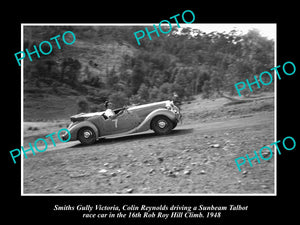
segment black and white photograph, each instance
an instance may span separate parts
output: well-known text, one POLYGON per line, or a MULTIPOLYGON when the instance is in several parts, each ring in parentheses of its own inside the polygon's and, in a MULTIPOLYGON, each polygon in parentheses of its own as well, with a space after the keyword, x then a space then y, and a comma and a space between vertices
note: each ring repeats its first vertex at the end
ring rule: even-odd
MULTIPOLYGON (((146 195, 255 196, 276 196, 276 158, 278 154, 276 147, 276 85, 280 78, 293 72, 294 64, 288 61, 276 69, 276 23, 186 23, 180 20, 179 23, 116 24, 112 23, 102 24, 22 24, 21 34, 23 47, 16 56, 16 66, 20 65, 22 77, 22 138, 23 151, 21 161, 21 194, 26 196, 79 195, 114 195, 119 196, 146 195)), ((286 139, 286 146, 291 149, 293 141, 286 139)), ((11 153, 14 161, 19 157, 16 151, 11 153)), ((186 12, 186 21, 191 20, 186 12)))
POLYGON ((296 5, 288 2, 265 4, 253 2, 199 2, 193 6, 173 1, 168 4, 115 2, 111 5, 100 2, 30 3, 14 5, 4 8, 3 20, 2 48, 2 135, 4 190, 3 218, 15 223, 21 218, 22 223, 39 224, 45 221, 50 224, 223 224, 273 224, 280 220, 290 223, 296 222, 299 209, 297 202, 298 191, 297 176, 299 170, 297 140, 298 91, 296 78, 298 62, 297 18, 296 5))

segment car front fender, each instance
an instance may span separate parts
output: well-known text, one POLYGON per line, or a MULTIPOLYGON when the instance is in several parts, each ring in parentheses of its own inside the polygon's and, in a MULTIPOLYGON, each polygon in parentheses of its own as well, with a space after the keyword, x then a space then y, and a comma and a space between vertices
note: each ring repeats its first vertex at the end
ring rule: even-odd
POLYGON ((167 109, 156 109, 147 115, 146 117, 140 125, 129 132, 130 133, 142 132, 147 130, 151 129, 151 122, 154 117, 161 115, 168 117, 171 120, 175 122, 176 122, 176 117, 175 113, 167 109))
POLYGON ((99 136, 99 130, 97 128, 92 122, 88 121, 84 121, 77 123, 73 125, 73 126, 69 128, 70 134, 71 132, 71 137, 70 141, 73 141, 78 140, 77 135, 78 137, 78 132, 81 128, 85 127, 89 127, 93 129, 96 135, 96 138, 100 137, 99 136))

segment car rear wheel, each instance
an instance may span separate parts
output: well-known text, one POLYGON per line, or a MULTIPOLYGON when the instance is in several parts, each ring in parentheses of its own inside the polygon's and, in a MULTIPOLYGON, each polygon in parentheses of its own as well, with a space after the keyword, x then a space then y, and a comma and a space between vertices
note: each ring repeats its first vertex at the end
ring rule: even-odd
POLYGON ((83 127, 85 128, 81 128, 78 132, 78 139, 81 143, 85 145, 92 144, 96 141, 96 135, 93 129, 89 127, 83 127))
POLYGON ((171 120, 168 117, 164 116, 156 116, 151 122, 151 127, 154 131, 154 132, 158 134, 163 135, 170 133, 170 132, 173 128, 173 124, 171 120))

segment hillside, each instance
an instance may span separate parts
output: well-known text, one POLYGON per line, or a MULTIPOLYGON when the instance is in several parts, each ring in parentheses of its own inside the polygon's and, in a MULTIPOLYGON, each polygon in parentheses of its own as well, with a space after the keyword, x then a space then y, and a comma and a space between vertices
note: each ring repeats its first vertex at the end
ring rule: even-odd
MULTIPOLYGON (((241 37, 234 31, 228 34, 214 32, 207 34, 200 31, 187 28, 179 35, 176 29, 169 34, 155 37, 151 41, 146 39, 141 40, 141 46, 137 45, 133 35, 135 31, 145 27, 132 26, 24 26, 24 48, 32 49, 36 45, 66 31, 72 31, 76 36, 76 41, 71 45, 64 45, 61 39, 61 49, 58 49, 53 40, 53 51, 48 55, 43 55, 39 58, 32 54, 33 62, 26 57, 24 61, 24 121, 41 121, 57 119, 65 119, 78 112, 96 111, 103 110, 103 102, 109 98, 118 107, 125 105, 153 102, 172 98, 176 92, 179 102, 192 100, 196 95, 201 94, 203 98, 208 98, 222 96, 222 93, 235 95, 234 83, 252 76, 256 73, 272 67, 274 55, 274 42, 261 37, 259 33, 252 31, 241 37)), ((273 90, 273 84, 254 91, 257 93, 273 90)), ((244 90, 245 95, 253 94, 244 90)))
POLYGON ((41 56, 41 58, 33 62, 26 61, 24 80, 24 117, 25 121, 41 120, 44 121, 56 119, 65 119, 81 110, 78 106, 78 101, 82 100, 87 102, 89 106, 94 107, 94 111, 100 109, 103 101, 108 98, 107 92, 103 97, 101 85, 105 83, 107 78, 111 73, 111 71, 118 71, 124 56, 133 56, 135 49, 127 45, 121 45, 116 42, 104 43, 96 45, 86 41, 77 40, 72 47, 67 47, 61 52, 57 52, 51 56, 41 56), (76 78, 64 76, 61 80, 60 73, 64 59, 74 59, 75 55, 80 64, 80 68, 76 73, 76 78), (52 59, 55 63, 48 68, 48 64, 52 59))

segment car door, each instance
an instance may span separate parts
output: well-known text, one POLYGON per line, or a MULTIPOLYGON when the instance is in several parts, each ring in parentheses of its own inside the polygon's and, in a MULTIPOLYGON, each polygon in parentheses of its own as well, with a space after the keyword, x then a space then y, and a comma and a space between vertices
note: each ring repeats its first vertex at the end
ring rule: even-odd
POLYGON ((129 110, 125 110, 124 112, 115 119, 109 119, 105 120, 104 125, 104 129, 105 135, 122 133, 125 132, 129 131, 137 126, 141 123, 141 120, 136 113, 129 110))

